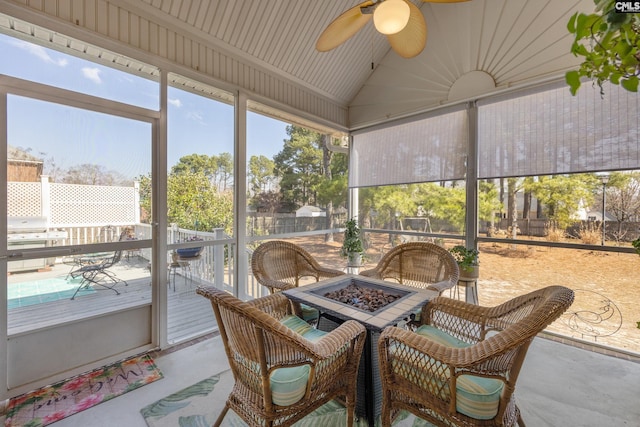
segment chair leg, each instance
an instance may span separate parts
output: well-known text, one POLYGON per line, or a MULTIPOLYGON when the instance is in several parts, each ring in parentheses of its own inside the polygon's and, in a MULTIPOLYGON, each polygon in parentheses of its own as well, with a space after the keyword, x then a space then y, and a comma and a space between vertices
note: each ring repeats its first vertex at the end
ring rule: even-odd
POLYGON ((128 284, 125 280, 121 280, 113 273, 105 270, 100 273, 102 274, 109 278, 114 284, 121 282, 125 284, 125 286, 128 286, 128 284))
POLYGON ((355 391, 353 392, 349 392, 345 397, 345 401, 347 421, 346 426, 351 427, 354 425, 355 411, 355 391))
POLYGON ((213 427, 219 427, 224 419, 226 414, 227 414, 229 408, 228 405, 225 404, 225 406, 214 424, 213 427))
POLYGON ((118 296, 121 293, 114 287, 119 283, 117 279, 111 274, 106 273, 104 271, 100 272, 86 272, 83 275, 84 280, 107 289, 113 290, 118 296), (102 274, 113 282, 113 285, 108 285, 99 281, 97 278, 101 274, 102 274))
POLYGON ((382 405, 380 419, 381 417, 381 426, 384 427, 391 427, 391 413, 390 402, 389 402, 387 397, 383 395, 382 401, 382 405))
POLYGON ((81 288, 82 289, 83 287, 87 287, 89 284, 88 280, 87 282, 83 277, 83 279, 79 285, 70 299, 73 300, 81 288))

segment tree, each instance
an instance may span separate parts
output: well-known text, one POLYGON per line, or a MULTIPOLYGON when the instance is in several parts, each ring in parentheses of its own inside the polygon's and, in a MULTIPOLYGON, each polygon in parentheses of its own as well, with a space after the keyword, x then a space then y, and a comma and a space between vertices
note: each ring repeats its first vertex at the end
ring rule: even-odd
POLYGON ((517 221, 518 217, 517 200, 517 194, 521 188, 518 178, 507 178, 507 219, 510 229, 510 236, 513 240, 517 238, 518 229, 518 225, 517 221))
POLYGON ((463 187, 446 186, 433 183, 428 183, 424 184, 418 184, 417 189, 416 196, 418 204, 422 205, 428 216, 432 218, 436 218, 447 222, 461 232, 464 230, 465 222, 465 208, 466 204, 465 195, 466 193, 463 187))
POLYGON ((397 185, 393 186, 378 187, 374 195, 374 208, 378 214, 378 220, 385 224, 388 224, 388 228, 392 230, 396 230, 396 224, 397 220, 401 221, 404 217, 415 215, 417 211, 417 205, 415 195, 415 186, 409 185, 397 185))
POLYGON ((249 187, 250 194, 255 195, 274 190, 273 186, 275 182, 275 178, 274 174, 275 166, 274 162, 263 155, 257 156, 256 155, 250 157, 248 171, 249 187))
POLYGON ((217 184, 219 189, 222 193, 233 188, 233 158, 231 154, 226 152, 220 154, 216 159, 217 166, 216 170, 218 178, 217 184))
POLYGON ((187 172, 168 175, 167 190, 168 222, 177 224, 181 227, 199 231, 210 231, 214 228, 222 228, 231 235, 233 224, 233 195, 229 192, 219 192, 215 185, 212 185, 208 177, 202 172, 196 173, 187 172))
POLYGON ((640 71, 640 13, 619 13, 616 9, 616 0, 594 0, 596 7, 595 12, 591 14, 575 13, 570 19, 567 26, 570 33, 574 35, 571 51, 577 57, 584 57, 579 69, 567 72, 565 78, 574 96, 581 85, 580 77, 588 77, 595 81, 603 95, 603 83, 607 81, 620 86, 629 91, 637 93, 640 71))
POLYGON ((292 210, 304 205, 316 203, 316 187, 321 181, 323 174, 323 136, 317 132, 297 126, 292 125, 285 128, 290 139, 284 140, 284 145, 282 150, 274 156, 276 177, 280 178, 280 189, 282 196, 283 204, 292 210))
POLYGON ((484 221, 494 221, 496 212, 500 212, 502 208, 502 204, 500 203, 498 190, 496 186, 493 182, 484 181, 480 181, 478 185, 479 190, 478 195, 478 219, 484 221))
MULTIPOLYGON (((637 221, 640 216, 640 172, 614 172, 610 174, 610 178, 607 186, 606 211, 611 214, 616 218, 618 229, 616 233, 616 239, 621 239, 626 232, 623 227, 624 222, 637 221)), ((604 200, 601 196, 600 201, 604 200)))
POLYGON ((219 191, 223 192, 232 188, 233 166, 233 156, 229 153, 222 153, 218 156, 214 155, 210 156, 202 154, 196 154, 194 153, 180 158, 177 164, 172 167, 171 172, 175 174, 190 173, 203 173, 211 183, 217 187, 219 191))
MULTIPOLYGON (((205 168, 195 167, 196 172, 185 166, 189 162, 179 162, 167 177, 167 215, 169 223, 176 223, 179 227, 199 231, 210 231, 214 228, 222 228, 230 235, 233 231, 233 195, 231 191, 220 192, 216 184, 211 181, 210 176, 205 173, 205 168)), ((136 178, 140 183, 140 203, 142 211, 148 215, 151 211, 151 197, 152 191, 150 174, 136 178)), ((147 215, 141 215, 142 219, 147 215)))
POLYGON ((274 191, 268 191, 266 192, 262 192, 254 196, 252 200, 251 205, 259 212, 267 212, 272 214, 277 212, 280 208, 281 204, 281 194, 274 191))
POLYGON ((74 166, 62 172, 62 182, 69 184, 116 186, 120 185, 124 186, 128 186, 132 185, 132 181, 116 171, 108 171, 103 165, 89 164, 83 164, 74 166))
POLYGON ((531 182, 527 184, 537 199, 543 203, 545 208, 545 212, 549 219, 554 220, 559 228, 565 229, 577 220, 576 215, 581 205, 590 205, 593 201, 593 191, 596 179, 592 176, 584 174, 569 175, 541 176, 537 182, 531 182))
MULTIPOLYGON (((323 146, 323 163, 324 175, 316 187, 317 193, 317 202, 326 206, 325 227, 328 229, 334 229, 334 217, 333 212, 334 206, 344 206, 347 199, 347 194, 348 190, 347 179, 348 172, 347 156, 341 153, 335 153, 327 148, 327 142, 323 146)), ((325 235, 325 243, 333 242, 334 238, 332 232, 325 235)), ((325 135, 325 139, 332 143, 330 136, 325 135)))

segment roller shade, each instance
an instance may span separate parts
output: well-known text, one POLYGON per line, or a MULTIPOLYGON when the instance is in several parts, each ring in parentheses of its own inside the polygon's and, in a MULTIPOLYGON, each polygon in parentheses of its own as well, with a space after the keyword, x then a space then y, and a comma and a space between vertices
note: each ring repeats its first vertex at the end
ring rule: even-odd
POLYGON ((349 174, 349 187, 362 187, 452 180, 464 178, 465 170, 466 149, 469 137, 467 112, 462 106, 453 111, 438 115, 407 120, 382 127, 360 131, 353 135, 349 174))
POLYGON ((585 83, 575 96, 571 95, 567 86, 563 84, 552 89, 534 93, 527 93, 492 102, 478 101, 478 138, 479 178, 509 177, 632 169, 640 169, 640 96, 608 83, 604 88, 605 94, 602 98, 598 88, 585 83))

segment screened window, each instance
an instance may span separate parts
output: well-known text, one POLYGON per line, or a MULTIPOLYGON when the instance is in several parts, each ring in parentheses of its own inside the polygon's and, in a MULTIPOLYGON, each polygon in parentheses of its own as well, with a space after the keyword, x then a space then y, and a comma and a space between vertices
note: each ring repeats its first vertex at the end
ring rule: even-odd
POLYGON ((404 121, 388 126, 375 128, 354 134, 350 163, 349 187, 361 187, 464 179, 468 140, 468 122, 466 110, 460 108, 452 112, 411 121, 404 121))
POLYGON ((478 116, 479 178, 506 177, 602 171, 640 168, 640 98, 637 94, 628 92, 616 85, 606 85, 605 96, 601 98, 599 90, 585 87, 572 96, 565 84, 549 90, 490 102, 479 103, 478 116))
MULTIPOLYGON (((0 73, 85 94, 155 110, 159 110, 159 69, 110 52, 104 51, 94 55, 91 62, 78 57, 26 41, 0 34, 0 57, 13 59, 0 61, 0 73)), ((89 48, 85 43, 57 34, 54 42, 49 42, 53 48, 57 42, 74 49, 85 50, 95 53, 95 47, 89 48)))

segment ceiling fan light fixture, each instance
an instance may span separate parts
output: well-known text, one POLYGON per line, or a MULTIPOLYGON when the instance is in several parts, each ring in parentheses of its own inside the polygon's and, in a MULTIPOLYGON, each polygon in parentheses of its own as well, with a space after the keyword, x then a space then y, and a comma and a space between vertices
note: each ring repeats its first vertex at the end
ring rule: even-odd
POLYGON ((409 20, 411 11, 409 5, 403 0, 385 0, 378 5, 374 11, 373 18, 375 28, 381 33, 387 35, 396 34, 405 28, 409 20))

